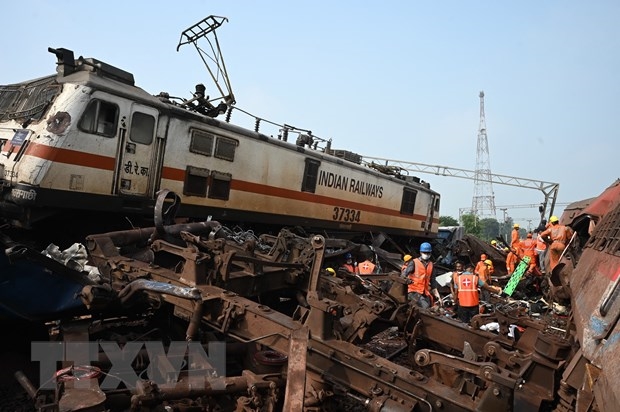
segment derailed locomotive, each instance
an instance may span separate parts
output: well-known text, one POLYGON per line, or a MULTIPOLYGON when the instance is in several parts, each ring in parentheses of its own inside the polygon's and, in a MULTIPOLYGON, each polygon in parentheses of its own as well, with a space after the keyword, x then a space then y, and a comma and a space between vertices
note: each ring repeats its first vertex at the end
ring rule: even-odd
POLYGON ((182 199, 180 215, 202 220, 208 216, 227 222, 273 223, 342 231, 384 231, 390 234, 426 238, 437 234, 440 197, 428 184, 413 177, 387 175, 360 164, 359 156, 347 151, 332 151, 331 142, 319 149, 310 133, 300 133, 295 144, 286 141, 288 128, 278 139, 214 118, 230 109, 231 100, 214 107, 205 101, 204 88, 199 87, 190 102, 175 103, 165 94, 154 96, 135 86, 132 74, 93 58, 74 58, 72 50, 50 49, 58 58, 57 75, 0 87, 0 216, 16 226, 32 227, 63 210, 151 215, 155 195, 161 188, 175 191, 182 199))

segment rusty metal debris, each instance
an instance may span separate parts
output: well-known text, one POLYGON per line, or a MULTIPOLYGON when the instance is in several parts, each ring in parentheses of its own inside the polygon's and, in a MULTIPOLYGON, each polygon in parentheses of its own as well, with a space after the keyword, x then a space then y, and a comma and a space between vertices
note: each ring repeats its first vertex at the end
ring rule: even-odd
MULTIPOLYGON (((84 279, 77 297, 84 305, 80 316, 65 316, 49 325, 52 338, 66 344, 80 342, 113 342, 127 347, 131 342, 156 341, 164 345, 164 358, 170 360, 176 341, 198 344, 213 356, 210 343, 219 342, 225 345, 226 371, 223 376, 208 362, 188 363, 175 375, 169 364, 157 363, 160 375, 151 373, 110 390, 101 381, 115 372, 113 357, 101 350, 92 365, 74 364, 72 368, 57 371, 54 390, 36 389, 23 373, 16 376, 41 411, 122 410, 215 411, 337 410, 343 408, 377 411, 536 411, 612 411, 618 407, 616 340, 620 305, 617 301, 620 260, 615 250, 620 223, 620 183, 614 185, 605 207, 571 217, 578 238, 553 273, 549 299, 573 309, 568 317, 555 311, 535 309, 531 302, 496 296, 487 304, 489 312, 475 316, 469 325, 456 320, 449 307, 436 306, 428 310, 411 307, 406 300, 406 284, 397 272, 382 273, 368 280, 327 271, 345 251, 359 246, 344 240, 315 235, 301 237, 284 228, 278 235, 241 236, 212 221, 170 225, 162 218, 156 227, 89 235, 86 241, 90 263, 98 268, 102 278, 96 283, 83 272, 84 279), (209 371, 197 381, 191 377, 194 370, 209 371), (165 381, 154 379, 154 375, 173 377, 165 381)), ((154 361, 148 347, 138 347, 131 367, 138 373, 154 361)), ((14 245, 7 254, 41 262, 56 270, 58 262, 46 260, 14 245)), ((76 270, 68 268, 58 275, 75 280, 76 270)))

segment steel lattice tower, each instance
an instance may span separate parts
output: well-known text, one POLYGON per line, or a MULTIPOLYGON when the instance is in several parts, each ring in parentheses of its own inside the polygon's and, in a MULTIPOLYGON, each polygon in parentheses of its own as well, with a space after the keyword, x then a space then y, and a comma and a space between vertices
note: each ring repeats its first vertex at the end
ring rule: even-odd
POLYGON ((474 184, 474 195, 472 199, 472 214, 480 218, 496 218, 496 211, 491 177, 490 160, 486 127, 484 105, 484 91, 479 92, 480 102, 480 121, 477 142, 477 149, 475 173, 474 184))

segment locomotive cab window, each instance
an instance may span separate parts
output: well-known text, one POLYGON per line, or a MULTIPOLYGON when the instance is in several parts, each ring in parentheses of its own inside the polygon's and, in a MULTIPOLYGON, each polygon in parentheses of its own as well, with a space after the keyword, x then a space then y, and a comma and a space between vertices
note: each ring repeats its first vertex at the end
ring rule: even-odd
POLYGON ((80 120, 78 125, 79 129, 85 132, 99 135, 107 137, 114 137, 116 133, 119 109, 117 105, 112 103, 103 101, 98 99, 92 99, 89 103, 80 120))
POLYGON ((434 208, 435 212, 439 212, 440 206, 440 199, 438 198, 436 198, 434 204, 434 208))
POLYGON ((150 145, 152 143, 154 134, 155 126, 155 119, 153 116, 140 112, 134 112, 132 116, 130 135, 130 140, 134 142, 146 145, 150 145))
POLYGON ((305 167, 303 177, 301 191, 315 193, 317 183, 318 175, 318 170, 320 165, 319 161, 313 159, 305 158, 305 167))
POLYGON ((400 213, 407 215, 414 215, 414 209, 417 191, 404 187, 400 213))

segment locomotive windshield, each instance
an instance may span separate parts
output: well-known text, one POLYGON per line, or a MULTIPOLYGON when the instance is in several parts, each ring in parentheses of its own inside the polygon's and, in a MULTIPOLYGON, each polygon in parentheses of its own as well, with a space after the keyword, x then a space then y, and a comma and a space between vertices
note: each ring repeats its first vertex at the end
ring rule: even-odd
POLYGON ((5 121, 15 119, 37 121, 41 119, 48 105, 56 96, 61 91, 61 86, 55 83, 56 76, 50 76, 13 85, 0 86, 0 121, 5 121))

